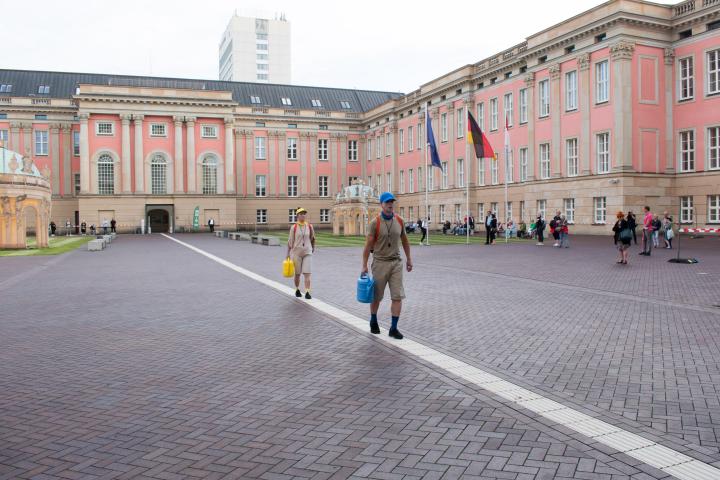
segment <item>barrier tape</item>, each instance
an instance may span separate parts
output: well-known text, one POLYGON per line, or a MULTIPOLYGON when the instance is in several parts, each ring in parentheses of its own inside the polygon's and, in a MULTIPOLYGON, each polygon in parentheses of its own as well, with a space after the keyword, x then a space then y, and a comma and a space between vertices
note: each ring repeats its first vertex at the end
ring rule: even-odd
POLYGON ((679 231, 681 233, 720 233, 720 228, 680 228, 679 231))

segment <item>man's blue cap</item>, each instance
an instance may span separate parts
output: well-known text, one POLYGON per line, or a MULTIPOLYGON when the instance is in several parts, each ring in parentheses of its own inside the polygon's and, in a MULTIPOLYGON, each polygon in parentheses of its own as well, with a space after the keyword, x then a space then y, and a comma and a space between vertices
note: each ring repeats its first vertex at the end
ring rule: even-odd
POLYGON ((388 192, 385 192, 380 195, 379 199, 380 203, 385 203, 389 201, 395 201, 396 199, 392 193, 388 192))

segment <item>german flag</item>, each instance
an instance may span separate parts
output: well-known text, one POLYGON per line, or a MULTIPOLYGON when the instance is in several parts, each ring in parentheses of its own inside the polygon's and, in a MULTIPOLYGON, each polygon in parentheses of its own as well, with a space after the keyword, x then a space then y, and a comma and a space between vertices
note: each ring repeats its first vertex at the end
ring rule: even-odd
POLYGON ((487 138, 482 131, 470 112, 468 110, 468 129, 467 136, 468 142, 474 146, 477 159, 486 158, 494 158, 495 154, 487 138))

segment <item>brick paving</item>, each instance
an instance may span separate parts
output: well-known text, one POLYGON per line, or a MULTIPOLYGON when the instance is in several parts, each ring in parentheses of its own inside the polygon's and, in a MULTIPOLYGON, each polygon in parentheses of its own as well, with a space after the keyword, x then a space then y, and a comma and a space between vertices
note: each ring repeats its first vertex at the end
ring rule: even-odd
MULTIPOLYGON (((664 473, 510 406, 485 393, 378 342, 370 334, 358 334, 291 297, 281 295, 156 235, 148 238, 122 237, 104 252, 73 251, 48 265, 28 256, 26 270, 0 262, 2 294, 0 357, 0 478, 50 478, 505 478, 514 479, 571 478, 663 478, 664 473)), ((717 315, 707 301, 685 302, 676 296, 659 305, 622 295, 572 279, 572 270, 585 279, 584 262, 559 261, 567 272, 561 282, 544 284, 532 275, 499 275, 486 265, 517 264, 522 255, 531 255, 538 271, 548 271, 557 261, 549 252, 534 256, 519 245, 488 250, 450 247, 415 248, 417 271, 406 276, 409 296, 400 326, 408 336, 555 398, 704 460, 718 465, 718 430, 717 315)), ((359 268, 358 248, 320 250, 314 262, 317 280, 315 296, 365 317, 366 309, 354 301, 354 280, 359 268)), ((179 238, 276 280, 284 250, 198 235, 184 235, 179 238)), ((717 270, 706 276, 682 274, 688 290, 700 289, 717 270)), ((620 281, 665 277, 626 271, 620 281)), ((656 268, 650 262, 636 270, 656 268)))

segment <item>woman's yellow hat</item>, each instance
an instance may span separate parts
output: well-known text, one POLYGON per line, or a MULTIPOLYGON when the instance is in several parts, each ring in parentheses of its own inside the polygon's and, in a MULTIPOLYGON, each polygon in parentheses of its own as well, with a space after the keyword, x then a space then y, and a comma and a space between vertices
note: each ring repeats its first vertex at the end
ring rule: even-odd
POLYGON ((296 214, 306 214, 307 212, 307 210, 301 207, 296 210, 296 214))

